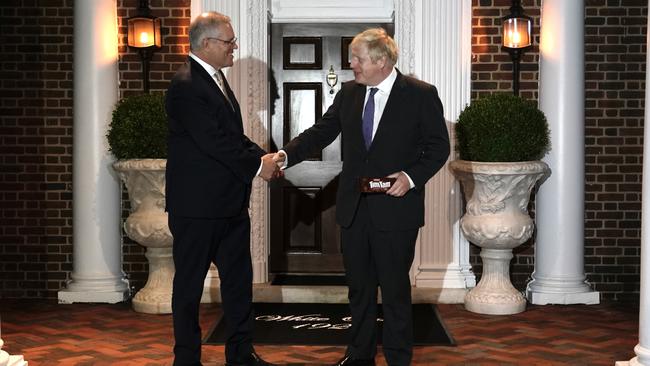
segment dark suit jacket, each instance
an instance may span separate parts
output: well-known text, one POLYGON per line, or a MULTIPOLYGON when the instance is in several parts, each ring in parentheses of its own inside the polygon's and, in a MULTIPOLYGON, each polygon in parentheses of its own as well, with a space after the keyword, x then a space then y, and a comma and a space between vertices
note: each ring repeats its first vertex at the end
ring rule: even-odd
POLYGON ((435 87, 419 80, 403 75, 398 73, 370 148, 366 150, 362 133, 362 113, 366 90, 366 86, 351 82, 344 83, 330 108, 316 124, 303 132, 283 148, 287 154, 289 166, 295 165, 328 145, 341 133, 343 166, 339 181, 337 196, 337 222, 345 228, 352 223, 361 194, 358 185, 359 177, 383 177, 399 171, 406 171, 416 186, 402 197, 397 198, 384 194, 368 194, 367 201, 372 221, 380 230, 403 230, 420 228, 424 223, 424 185, 445 163, 449 154, 449 138, 443 114, 443 108, 435 87))
POLYGON ((187 62, 181 67, 172 80, 166 96, 166 109, 169 123, 168 154, 166 172, 166 208, 169 213, 183 217, 214 218, 231 217, 241 213, 248 205, 252 181, 261 163, 260 159, 265 153, 260 147, 248 139, 244 134, 240 110, 235 97, 229 87, 226 88, 234 107, 230 106, 214 80, 202 66, 189 57, 187 62))

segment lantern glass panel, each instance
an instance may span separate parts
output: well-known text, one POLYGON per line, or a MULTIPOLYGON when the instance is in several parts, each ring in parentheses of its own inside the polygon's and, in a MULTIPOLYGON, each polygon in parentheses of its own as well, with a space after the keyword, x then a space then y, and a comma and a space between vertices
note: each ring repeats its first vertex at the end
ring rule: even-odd
POLYGON ((157 48, 161 48, 162 44, 161 43, 161 33, 160 35, 161 29, 161 19, 159 18, 155 18, 154 21, 154 44, 157 48))
POLYGON ((503 34, 502 39, 504 47, 513 48, 524 48, 531 45, 531 20, 527 18, 517 17, 505 19, 503 23, 503 34))
POLYGON ((155 27, 154 26, 154 21, 159 19, 142 18, 132 18, 128 20, 128 45, 132 47, 143 48, 160 44, 160 29, 155 27))

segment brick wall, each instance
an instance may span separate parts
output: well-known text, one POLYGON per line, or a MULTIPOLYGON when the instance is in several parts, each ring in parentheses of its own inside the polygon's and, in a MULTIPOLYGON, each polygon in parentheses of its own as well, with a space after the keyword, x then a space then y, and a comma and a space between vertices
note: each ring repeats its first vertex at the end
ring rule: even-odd
MULTIPOLYGON (((73 0, 5 0, 0 3, 0 167, 0 259, 1 297, 56 298, 58 290, 64 287, 72 269, 72 183, 73 11, 73 0)), ((190 15, 190 0, 153 0, 151 6, 154 15, 162 18, 163 49, 155 53, 151 65, 150 88, 152 92, 164 91, 174 71, 184 59, 188 49, 187 32, 190 15)), ((141 63, 138 54, 126 48, 126 18, 135 14, 138 2, 134 0, 119 0, 118 4, 120 96, 141 93, 142 87, 141 63)), ((143 248, 124 237, 124 269, 136 289, 142 287, 147 276, 147 264, 143 248)), ((126 203, 124 217, 128 215, 126 203)))
MULTIPOLYGON (((73 0, 6 0, 0 3, 0 202, 0 269, 2 297, 32 297, 55 298, 72 270, 72 211, 72 68, 73 0)), ((586 64, 586 238, 585 257, 587 278, 606 299, 634 300, 638 298, 639 270, 641 168, 645 66, 646 0, 586 0, 586 64)), ((512 65, 508 54, 500 50, 499 19, 508 12, 510 0, 473 0, 473 50, 472 99, 487 93, 512 90, 512 65)), ((188 48, 187 34, 190 0, 151 0, 153 15, 162 18, 164 48, 154 54, 151 64, 150 87, 153 92, 164 91, 174 71, 185 58, 188 48)), ((133 15, 137 6, 137 0, 118 0, 120 95, 124 96, 142 92, 141 66, 138 54, 126 47, 125 18, 133 15)), ((521 95, 532 100, 537 98, 539 36, 535 37, 535 45, 522 59, 520 82, 521 95)), ((124 249, 124 268, 136 289, 146 280, 147 266, 143 248, 125 238, 124 249)), ((518 288, 522 288, 533 269, 534 245, 532 241, 517 249, 512 268, 513 281, 518 288)), ((539 15, 541 0, 523 0, 524 12, 535 19, 535 34, 539 35, 539 15)), ((472 257, 476 272, 480 274, 480 261, 473 246, 472 257)))
POLYGON ((0 185, 0 275, 2 279, 2 297, 54 297, 72 268, 72 230, 71 226, 72 208, 71 174, 72 146, 72 43, 73 25, 72 2, 68 0, 32 1, 14 1, 2 1, 0 8, 0 185))
POLYGON ((648 2, 640 0, 588 0, 586 10, 585 47, 586 115, 586 165, 585 260, 587 276, 606 297, 624 300, 638 300, 641 211, 641 191, 646 49, 648 2))

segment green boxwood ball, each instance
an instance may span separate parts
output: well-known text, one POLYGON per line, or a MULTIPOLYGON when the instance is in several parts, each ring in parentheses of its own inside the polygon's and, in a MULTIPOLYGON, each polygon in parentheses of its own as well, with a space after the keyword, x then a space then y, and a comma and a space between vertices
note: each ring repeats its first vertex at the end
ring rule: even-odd
POLYGON ((167 118, 164 105, 164 94, 156 93, 131 96, 121 99, 117 104, 112 114, 112 119, 107 136, 110 150, 117 159, 132 159, 159 158, 163 159, 167 157, 167 133, 168 129, 167 118))
POLYGON ((475 100, 460 113, 455 128, 456 148, 460 159, 464 160, 486 162, 515 162, 539 160, 550 150, 550 134, 546 118, 534 103, 513 95, 500 93, 491 95, 475 100))

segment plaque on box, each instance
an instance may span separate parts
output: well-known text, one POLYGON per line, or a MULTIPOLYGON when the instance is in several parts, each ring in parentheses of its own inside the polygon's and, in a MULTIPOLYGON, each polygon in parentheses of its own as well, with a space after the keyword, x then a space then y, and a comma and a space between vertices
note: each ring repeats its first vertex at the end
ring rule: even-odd
POLYGON ((391 178, 385 177, 375 178, 363 177, 359 179, 360 191, 364 193, 384 193, 390 189, 396 181, 396 178, 391 178))

